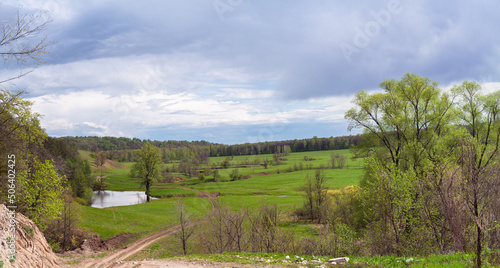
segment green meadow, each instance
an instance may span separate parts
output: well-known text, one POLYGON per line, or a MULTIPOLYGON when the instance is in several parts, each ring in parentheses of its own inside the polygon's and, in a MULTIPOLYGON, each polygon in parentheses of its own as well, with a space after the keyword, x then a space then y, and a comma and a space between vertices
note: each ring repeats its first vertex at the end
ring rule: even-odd
MULTIPOLYGON (((197 177, 191 178, 181 173, 170 173, 176 178, 175 183, 155 183, 151 189, 151 195, 161 197, 148 203, 99 209, 85 206, 80 207, 82 214, 79 225, 87 230, 97 233, 104 239, 123 233, 133 233, 141 237, 177 224, 176 216, 177 197, 181 197, 188 211, 194 219, 203 217, 211 211, 212 206, 208 199, 197 197, 199 193, 220 193, 216 201, 235 211, 246 209, 250 211, 255 210, 265 202, 269 205, 277 207, 281 215, 281 228, 292 232, 299 238, 319 236, 318 225, 292 219, 293 211, 303 206, 305 200, 301 189, 307 176, 314 176, 317 168, 321 168, 326 176, 328 189, 341 189, 358 184, 363 174, 364 159, 353 159, 350 150, 337 150, 296 153, 292 153, 281 160, 279 164, 274 163, 272 155, 235 156, 231 157, 211 157, 207 165, 200 165, 200 174, 204 169, 217 170, 220 175, 216 182, 211 174, 201 180, 197 177), (347 156, 346 168, 341 169, 329 169, 331 153, 347 156), (243 179, 231 181, 230 174, 237 168, 243 179), (263 165, 268 160, 268 166, 263 165)), ((216 261, 238 263, 249 265, 263 263, 282 264, 287 254, 246 253, 230 253, 207 255, 191 255, 187 257, 176 257, 178 250, 175 246, 177 242, 174 237, 164 237, 130 259, 135 260, 147 258, 171 258, 201 261, 216 261)), ((425 257, 366 257, 352 256, 346 267, 471 267, 473 260, 472 254, 433 255, 425 257)), ((111 161, 101 169, 93 168, 94 176, 106 176, 104 180, 109 183, 108 190, 123 191, 142 191, 146 189, 134 178, 130 177, 130 170, 133 163, 119 163, 111 161)), ((173 161, 163 166, 174 170, 179 161, 173 161)), ((92 160, 89 152, 81 151, 82 156, 92 160)), ((319 258, 312 256, 301 256, 310 261, 319 258)))
MULTIPOLYGON (((176 203, 179 201, 175 198, 167 199, 155 199, 148 203, 126 206, 121 206, 101 209, 85 206, 80 207, 82 214, 79 225, 98 234, 104 239, 123 233, 132 233, 145 234, 154 232, 177 224, 174 217, 176 210, 176 203)), ((196 218, 204 217, 211 209, 211 204, 207 199, 197 198, 184 198, 184 204, 189 212, 196 218)))
MULTIPOLYGON (((192 178, 180 173, 171 173, 174 177, 181 178, 174 183, 155 183, 151 189, 151 195, 160 198, 146 204, 123 206, 102 209, 89 207, 80 207, 83 213, 80 225, 106 238, 122 233, 145 233, 155 231, 175 223, 175 204, 178 199, 172 197, 182 197, 186 203, 190 212, 196 217, 200 217, 208 213, 210 204, 207 199, 197 197, 199 192, 212 193, 220 193, 219 202, 227 205, 232 209, 237 210, 242 208, 255 209, 265 202, 271 205, 277 205, 281 211, 291 211, 301 206, 304 201, 301 189, 306 176, 314 176, 315 169, 328 166, 330 161, 330 154, 335 153, 347 156, 347 167, 343 169, 323 169, 328 180, 327 184, 330 189, 339 189, 352 185, 357 185, 363 172, 363 159, 351 159, 352 155, 349 150, 339 150, 335 151, 323 151, 292 153, 282 159, 278 165, 270 162, 265 168, 263 164, 266 160, 273 162, 273 155, 236 156, 232 157, 211 157, 209 165, 201 165, 200 170, 210 167, 218 170, 220 177, 218 182, 212 181, 212 175, 206 176, 206 180, 202 181, 196 177, 192 178), (231 181, 229 175, 235 168, 243 175, 245 179, 231 181), (223 161, 228 161, 227 168, 223 168, 223 161)), ((121 163, 109 160, 103 168, 97 169, 93 166, 94 176, 105 176, 104 181, 109 184, 106 190, 121 191, 142 191, 146 188, 140 185, 138 179, 130 177, 131 162, 121 163)), ((92 158, 89 152, 80 151, 83 157, 91 162, 92 158)), ((178 160, 164 165, 167 167, 172 167, 179 164, 178 160)))

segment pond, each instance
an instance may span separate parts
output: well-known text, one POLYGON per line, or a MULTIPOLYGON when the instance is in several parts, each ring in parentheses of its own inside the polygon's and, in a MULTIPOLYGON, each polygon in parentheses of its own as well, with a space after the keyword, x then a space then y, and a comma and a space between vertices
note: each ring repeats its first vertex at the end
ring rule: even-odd
MULTIPOLYGON (((92 199, 92 207, 99 208, 103 208, 115 206, 122 206, 138 204, 144 203, 147 201, 147 197, 144 191, 94 191, 94 196, 92 199)), ((155 199, 154 197, 150 199, 155 199)))

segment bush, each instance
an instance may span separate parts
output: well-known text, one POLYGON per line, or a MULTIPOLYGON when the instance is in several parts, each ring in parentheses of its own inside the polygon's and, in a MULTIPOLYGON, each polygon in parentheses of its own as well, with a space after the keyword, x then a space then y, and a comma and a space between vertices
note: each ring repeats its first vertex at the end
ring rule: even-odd
POLYGON ((240 180, 242 178, 242 174, 240 173, 239 169, 233 169, 229 175, 229 176, 231 180, 231 181, 240 180))
POLYGON ((92 184, 92 189, 95 191, 101 190, 105 190, 110 184, 104 181, 103 183, 102 181, 102 186, 100 181, 94 181, 92 184))

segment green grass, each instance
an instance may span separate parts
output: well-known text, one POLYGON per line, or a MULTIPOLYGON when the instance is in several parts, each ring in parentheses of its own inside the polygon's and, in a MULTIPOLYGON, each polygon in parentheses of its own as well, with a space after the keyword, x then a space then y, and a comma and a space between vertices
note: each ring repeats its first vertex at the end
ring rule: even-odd
POLYGON ((292 208, 301 206, 303 203, 303 197, 295 195, 293 196, 287 196, 265 195, 255 195, 253 196, 222 196, 218 199, 221 204, 227 205, 232 210, 236 211, 240 210, 245 207, 251 210, 258 208, 263 202, 267 202, 268 205, 272 206, 276 205, 280 209, 283 211, 289 210, 292 208))
POLYGON ((160 186, 156 187, 153 187, 150 193, 151 196, 156 197, 164 198, 167 197, 187 197, 191 196, 191 197, 199 195, 196 193, 198 192, 177 188, 171 188, 176 186, 171 186, 168 188, 164 188, 160 186))
MULTIPOLYGON (((475 255, 474 254, 460 253, 453 253, 449 254, 439 254, 422 257, 403 257, 385 256, 363 257, 353 257, 349 262, 362 264, 366 267, 417 267, 433 267, 437 268, 446 267, 473 267, 475 255)), ((487 258, 485 258, 483 267, 499 267, 498 264, 493 265, 488 262, 487 258)))
MULTIPOLYGON (((149 233, 177 224, 174 216, 176 211, 176 205, 177 199, 173 198, 171 199, 157 199, 147 203, 135 205, 107 208, 103 209, 84 206, 81 207, 82 215, 79 226, 89 229, 97 233, 104 239, 114 236, 121 233, 149 233)), ((183 200, 187 209, 196 217, 201 217, 211 210, 211 206, 208 200, 200 198, 184 198, 183 200)))
POLYGON ((109 175, 103 180, 111 185, 105 188, 108 190, 119 191, 145 191, 145 186, 141 186, 139 180, 135 178, 131 178, 129 173, 128 172, 120 173, 112 175, 112 174, 109 175))
MULTIPOLYGON (((314 176, 316 170, 302 170, 302 171, 279 173, 281 174, 273 174, 262 176, 255 176, 245 180, 231 181, 215 183, 204 183, 191 186, 192 189, 207 192, 219 192, 223 195, 300 195, 302 186, 307 175, 314 176)), ((363 171, 360 169, 324 169, 328 187, 332 189, 336 189, 358 184, 363 171)))
MULTIPOLYGON (((221 192, 220 202, 228 204, 231 209, 236 210, 246 207, 250 210, 256 209, 265 201, 270 205, 277 205, 280 211, 290 211, 302 206, 303 202, 301 188, 307 175, 314 176, 315 168, 328 165, 331 153, 339 153, 350 157, 351 153, 346 149, 336 151, 325 151, 298 153, 293 153, 287 156, 287 160, 278 165, 269 165, 267 169, 260 165, 255 165, 251 163, 263 162, 265 158, 272 161, 273 155, 243 156, 236 156, 231 159, 230 168, 218 170, 224 182, 202 182, 196 178, 187 178, 180 174, 177 176, 185 178, 183 185, 172 183, 155 183, 151 188, 151 195, 165 197, 180 196, 184 197, 188 210, 197 217, 205 215, 210 209, 210 205, 207 199, 195 198, 197 191, 212 193, 221 192), (229 174, 234 168, 238 168, 243 175, 250 178, 244 180, 228 181, 229 174), (294 171, 295 166, 299 167, 301 163, 303 168, 309 167, 314 169, 294 171), (305 156, 314 160, 304 161, 305 156)), ((88 207, 82 207, 83 216, 80 225, 96 232, 104 239, 122 233, 148 233, 175 224, 173 213, 177 199, 173 198, 154 200, 150 203, 101 209, 88 207)), ((133 163, 112 164, 115 168, 104 169, 101 174, 107 176, 104 180, 110 184, 107 190, 124 191, 129 190, 142 191, 146 188, 140 185, 139 180, 130 177, 130 169, 133 163)), ((362 167, 363 159, 348 160, 348 169, 324 169, 328 187, 332 189, 338 189, 357 184, 363 172, 362 167)), ((301 233, 312 233, 306 227, 292 224, 284 227, 299 229, 301 233)), ((227 157, 212 157, 209 162, 219 165, 227 157)), ((91 158, 90 152, 80 151, 84 158, 91 158)), ((94 175, 102 175, 97 171, 94 175)), ((208 180, 213 176, 207 176, 208 180)))
MULTIPOLYGON (((311 263, 312 260, 320 260, 324 265, 329 259, 340 256, 313 256, 303 255, 297 256, 292 254, 272 253, 251 253, 247 252, 215 254, 195 254, 182 257, 176 257, 163 253, 162 248, 166 246, 163 242, 158 242, 143 252, 142 256, 155 256, 155 258, 163 258, 176 260, 195 261, 205 263, 227 263, 251 265, 281 265, 285 267, 316 267, 322 264, 311 263), (304 260, 308 264, 301 264, 304 260)), ((417 268, 422 267, 436 268, 447 267, 472 267, 474 254, 454 253, 452 254, 433 255, 426 257, 402 257, 386 256, 364 257, 349 256, 349 262, 345 263, 342 267, 367 267, 386 268, 413 267, 417 268)), ((486 262, 483 267, 498 267, 486 262)))
MULTIPOLYGON (((218 192, 222 195, 218 198, 219 203, 227 204, 231 210, 237 211, 246 208, 252 211, 256 209, 264 202, 271 206, 276 204, 281 214, 291 218, 291 211, 302 206, 304 201, 301 188, 307 175, 314 176, 316 168, 329 165, 331 153, 339 153, 348 157, 346 169, 324 169, 329 189, 339 189, 358 184, 363 172, 364 159, 349 159, 352 155, 349 150, 292 153, 279 165, 271 164, 266 168, 259 164, 266 159, 273 161, 273 155, 222 157, 211 157, 209 167, 216 165, 222 178, 220 182, 202 182, 196 178, 187 178, 181 174, 173 174, 184 179, 183 185, 168 183, 156 183, 151 188, 153 196, 182 196, 187 210, 195 217, 202 217, 212 209, 208 199, 192 197, 197 195, 197 191, 212 193, 218 192), (229 174, 234 168, 238 168, 241 174, 249 179, 229 181, 229 174), (230 168, 222 169, 220 165, 226 159, 230 159, 230 168), (310 170, 294 170, 301 166, 310 170), (304 161, 305 156, 314 160, 304 161), (182 189, 187 187, 192 190, 182 189)), ((121 233, 139 233, 143 235, 177 224, 175 216, 177 198, 155 199, 149 203, 101 209, 88 207, 81 207, 82 215, 79 225, 95 232, 105 239, 121 233)), ((474 255, 470 254, 457 253, 422 257, 396 257, 392 256, 372 257, 351 257, 349 263, 344 267, 472 267, 474 255)), ((215 262, 227 262, 252 265, 269 263, 298 267, 290 262, 296 258, 292 254, 288 260, 284 254, 238 253, 227 253, 210 255, 191 255, 179 259, 215 262)), ((130 169, 133 163, 123 163, 103 170, 103 175, 109 176, 104 180, 110 184, 108 190, 145 190, 138 180, 130 177, 130 169)), ((172 258, 172 245, 177 244, 174 237, 168 237, 153 244, 131 259, 142 259, 146 257, 163 258, 172 258)), ((318 237, 318 226, 301 222, 285 221, 280 224, 283 229, 291 231, 298 237, 318 237)), ((91 160, 90 152, 80 151, 84 158, 91 160)), ((488 256, 485 252, 485 267, 495 267, 488 263, 488 256)), ((309 262, 318 257, 300 256, 309 262)), ((338 255, 321 257, 323 262, 338 255)), ((179 164, 177 160, 167 165, 179 164)), ((210 180, 212 175, 205 178, 210 180)), ((93 175, 100 175, 99 171, 93 175)))
MULTIPOLYGON (((324 151, 293 153, 287 156, 287 160, 278 165, 269 165, 267 169, 260 165, 248 165, 247 163, 261 162, 265 159, 272 160, 272 155, 244 156, 236 156, 232 158, 230 168, 218 170, 221 177, 221 182, 201 182, 196 178, 187 178, 181 174, 173 174, 185 179, 183 184, 195 190, 207 192, 219 192, 223 195, 298 195, 306 175, 314 176, 314 169, 322 166, 327 166, 330 161, 330 154, 335 153, 347 155, 348 169, 324 169, 328 182, 328 186, 333 189, 343 188, 347 186, 358 184, 363 172, 362 167, 364 159, 350 160, 351 154, 348 150, 337 150, 335 151, 324 151), (229 181, 229 174, 235 168, 239 169, 241 174, 249 179, 234 181, 229 181), (295 167, 300 168, 301 163, 303 169, 308 167, 313 169, 295 171, 295 167), (316 160, 304 161, 305 156, 316 160)), ((133 163, 122 163, 123 168, 103 170, 102 175, 106 176, 105 182, 109 183, 108 190, 123 191, 131 190, 136 191, 145 190, 138 179, 130 177, 130 169, 133 163)), ((193 193, 174 189, 180 185, 168 183, 155 183, 152 187, 155 196, 170 196, 174 195, 189 196, 194 196, 193 193)), ((212 157, 209 162, 219 164, 228 157, 212 157)), ((80 152, 90 156, 90 152, 82 151, 80 152)), ((95 175, 101 175, 98 171, 95 175)), ((211 179, 212 175, 206 178, 211 179)))

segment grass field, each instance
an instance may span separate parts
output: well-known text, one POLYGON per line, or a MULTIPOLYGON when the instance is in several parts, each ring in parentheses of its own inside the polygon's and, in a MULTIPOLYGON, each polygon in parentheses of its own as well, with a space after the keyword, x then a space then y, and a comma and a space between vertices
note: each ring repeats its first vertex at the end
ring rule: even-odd
MULTIPOLYGON (((177 196, 182 197, 189 213, 196 217, 201 217, 209 212, 211 208, 210 202, 206 199, 196 197, 199 192, 212 193, 219 192, 218 202, 226 205, 232 210, 236 211, 245 208, 251 211, 257 208, 265 202, 270 205, 276 205, 281 213, 288 214, 304 204, 301 188, 304 183, 306 176, 314 176, 317 168, 327 167, 332 153, 341 154, 348 157, 346 169, 322 169, 327 179, 327 186, 331 189, 339 189, 353 185, 357 185, 363 172, 363 159, 350 160, 351 154, 348 149, 338 151, 324 151, 301 153, 293 153, 287 156, 277 166, 273 161, 273 155, 221 157, 212 157, 208 165, 200 167, 200 171, 208 167, 217 169, 220 176, 217 183, 213 181, 212 175, 207 176, 205 181, 201 180, 196 177, 190 178, 180 173, 171 174, 177 178, 176 183, 155 183, 151 188, 151 195, 155 197, 163 197, 149 203, 136 205, 115 207, 102 209, 89 207, 81 207, 82 217, 79 225, 98 234, 104 239, 123 233, 136 233, 144 235, 176 224, 175 213, 176 198, 165 198, 177 196), (229 175, 235 168, 245 179, 231 181, 229 175), (269 160, 267 167, 262 164, 269 160)), ((104 168, 100 169, 93 168, 93 176, 105 176, 104 181, 110 184, 106 190, 125 191, 144 191, 145 187, 140 185, 139 180, 130 177, 130 169, 134 163, 119 163, 108 160, 104 168)), ((298 236, 306 236, 317 235, 317 227, 303 223, 285 223, 280 226, 286 229, 293 230, 298 236)), ((144 256, 165 256, 165 250, 151 254, 144 254, 144 256)), ((92 160, 90 153, 81 151, 85 159, 92 160)), ((179 161, 175 161, 164 165, 172 167, 178 165, 179 161)), ((160 242, 166 245, 172 242, 168 238, 160 242)), ((155 251, 155 244, 147 250, 155 251)))
MULTIPOLYGON (((79 223, 80 226, 97 233, 104 239, 114 236, 121 233, 150 233, 177 224, 175 220, 176 206, 177 199, 173 198, 167 199, 155 199, 148 203, 141 204, 100 209, 85 206, 81 206, 82 217, 79 223)), ((187 209, 195 217, 202 217, 211 210, 211 205, 208 200, 200 198, 184 198, 183 200, 187 209)))
MULTIPOLYGON (((196 177, 190 178, 180 173, 171 174, 177 178, 176 183, 155 183, 151 189, 151 194, 156 197, 162 197, 149 203, 101 209, 81 206, 82 215, 79 225, 98 234, 105 239, 123 233, 134 233, 143 236, 178 223, 175 218, 177 198, 167 198, 177 196, 182 197, 188 212, 194 217, 203 217, 212 209, 208 199, 196 197, 199 192, 211 193, 220 192, 217 202, 228 206, 231 210, 238 211, 245 208, 250 211, 257 209, 264 202, 270 205, 275 205, 282 214, 292 217, 290 212, 304 205, 304 198, 301 189, 306 176, 314 176, 316 169, 328 167, 331 153, 341 154, 347 157, 347 167, 343 169, 322 169, 327 179, 327 185, 332 193, 344 188, 358 184, 363 172, 364 159, 351 159, 350 150, 291 153, 277 165, 272 163, 273 155, 221 157, 210 158, 209 164, 199 168, 216 168, 220 176, 217 182, 213 181, 212 175, 206 176, 205 182, 196 177), (236 168, 245 179, 231 181, 229 175, 236 168), (266 167, 262 164, 267 161, 271 162, 266 167)), ((473 254, 449 254, 424 257, 395 257, 391 256, 375 257, 351 257, 346 267, 471 267, 473 254)), ((134 163, 119 163, 110 160, 103 169, 93 168, 94 176, 106 176, 104 180, 109 184, 108 190, 128 191, 127 190, 141 191, 145 190, 138 180, 130 177, 130 169, 134 163)), ((209 255, 190 255, 187 260, 216 261, 249 264, 265 263, 276 264, 284 264, 284 260, 288 260, 285 254, 241 253, 229 253, 209 255)), ((170 258, 177 252, 174 246, 179 242, 173 237, 167 237, 153 244, 131 259, 158 258, 170 258)), ((318 225, 285 220, 279 226, 299 237, 314 237, 318 235, 318 225)), ((79 152, 91 162, 92 158, 89 152, 79 152)), ((174 161, 164 166, 174 167, 180 161, 174 161)), ((319 257, 301 256, 306 260, 310 261, 319 257)), ((321 261, 325 262, 328 258, 324 257, 321 261)), ((290 268, 297 264, 290 263, 290 268)))
MULTIPOLYGON (((264 201, 271 205, 277 205, 281 211, 290 210, 300 207, 303 203, 301 188, 306 176, 314 176, 315 168, 322 166, 327 166, 330 161, 330 154, 337 153, 348 157, 346 169, 324 169, 329 189, 336 189, 358 184, 362 171, 363 159, 350 160, 351 154, 348 150, 322 151, 290 154, 279 165, 269 164, 266 169, 262 164, 265 160, 273 160, 273 155, 221 157, 210 158, 210 167, 216 166, 221 176, 220 182, 202 182, 197 178, 188 178, 184 174, 174 173, 175 177, 183 178, 183 182, 175 183, 155 183, 151 189, 151 195, 157 197, 170 197, 179 196, 184 197, 189 209, 196 217, 208 212, 208 200, 194 197, 198 195, 197 191, 210 193, 219 192, 221 196, 219 202, 227 204, 230 208, 236 210, 245 207, 249 209, 255 209, 264 201), (234 169, 238 169, 240 173, 248 178, 243 180, 229 181, 229 173, 234 169), (221 165, 227 159, 230 165, 224 170, 221 165), (302 169, 309 168, 308 170, 298 170, 302 164, 302 169)), ((101 209, 88 207, 81 207, 83 213, 80 225, 99 234, 102 238, 106 238, 123 232, 136 233, 150 232, 175 223, 172 214, 176 198, 162 198, 146 204, 101 209)), ((107 190, 122 191, 142 191, 146 188, 140 185, 139 180, 130 177, 131 162, 121 163, 109 160, 103 169, 94 169, 94 176, 107 176, 103 179, 110 184, 107 190)), ((89 161, 93 162, 90 152, 80 151, 83 157, 89 161)), ((177 165, 177 161, 164 165, 177 165)))

